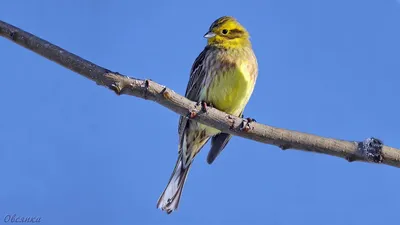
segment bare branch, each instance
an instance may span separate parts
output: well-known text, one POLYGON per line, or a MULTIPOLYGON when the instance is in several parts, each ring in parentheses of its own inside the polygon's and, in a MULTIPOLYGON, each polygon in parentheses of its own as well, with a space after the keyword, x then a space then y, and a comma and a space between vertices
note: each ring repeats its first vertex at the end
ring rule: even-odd
POLYGON ((384 146, 380 140, 373 138, 369 138, 361 142, 347 141, 322 137, 310 134, 273 127, 254 122, 249 123, 248 121, 241 118, 230 115, 213 108, 209 108, 206 112, 202 112, 201 107, 170 89, 150 80, 144 80, 127 77, 103 68, 48 42, 7 23, 0 21, 0 35, 28 49, 96 82, 98 84, 107 87, 115 92, 119 95, 124 94, 154 101, 181 115, 185 116, 194 111, 198 113, 194 120, 213 127, 227 133, 249 139, 268 144, 276 145, 282 149, 295 149, 326 154, 343 158, 349 161, 363 161, 386 164, 391 166, 400 167, 400 150, 390 147, 384 146))

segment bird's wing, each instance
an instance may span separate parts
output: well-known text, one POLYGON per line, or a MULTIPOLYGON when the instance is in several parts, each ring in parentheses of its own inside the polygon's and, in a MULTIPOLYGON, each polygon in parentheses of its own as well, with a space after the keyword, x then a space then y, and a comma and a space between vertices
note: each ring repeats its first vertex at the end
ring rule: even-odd
POLYGON ((202 52, 199 55, 194 62, 191 69, 189 82, 188 83, 185 95, 187 98, 193 101, 198 101, 200 96, 200 91, 202 87, 202 83, 203 83, 206 77, 206 72, 204 66, 206 58, 210 50, 210 46, 206 46, 202 52))
POLYGON ((211 142, 211 148, 208 154, 207 158, 207 162, 210 164, 214 163, 213 162, 222 151, 231 139, 232 135, 231 135, 227 133, 220 133, 212 137, 211 142))
MULTIPOLYGON (((206 78, 206 72, 204 69, 204 62, 206 58, 209 47, 207 46, 199 55, 194 62, 191 69, 189 82, 188 83, 185 95, 190 100, 198 102, 200 97, 200 93, 201 89, 204 85, 203 84, 206 78)), ((185 116, 181 116, 179 122, 178 131, 180 140, 179 143, 181 143, 183 133, 187 125, 188 120, 185 116)))

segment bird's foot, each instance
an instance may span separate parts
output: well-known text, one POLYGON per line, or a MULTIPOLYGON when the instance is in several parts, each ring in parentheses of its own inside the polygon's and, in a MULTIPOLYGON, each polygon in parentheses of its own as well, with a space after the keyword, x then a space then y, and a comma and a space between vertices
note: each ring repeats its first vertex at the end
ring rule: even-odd
POLYGON ((196 112, 193 110, 189 110, 189 115, 187 116, 191 119, 195 118, 197 116, 197 112, 196 112))
MULTIPOLYGON (((196 107, 201 106, 201 111, 203 112, 207 112, 208 108, 209 107, 213 107, 212 104, 206 103, 205 101, 201 101, 196 103, 196 107)), ((191 119, 195 118, 198 114, 199 113, 194 110, 190 110, 189 112, 189 116, 187 116, 191 119)))
POLYGON ((235 121, 233 117, 230 115, 228 115, 228 119, 231 123, 230 128, 229 129, 233 130, 235 125, 235 121))
POLYGON ((256 122, 256 120, 252 118, 246 118, 246 119, 242 121, 242 124, 240 130, 246 132, 247 132, 252 129, 250 126, 250 125, 252 122, 256 122))
POLYGON ((212 107, 214 106, 210 103, 208 103, 204 101, 201 101, 197 103, 197 106, 201 105, 202 108, 200 109, 204 112, 207 112, 208 108, 208 107, 212 107))

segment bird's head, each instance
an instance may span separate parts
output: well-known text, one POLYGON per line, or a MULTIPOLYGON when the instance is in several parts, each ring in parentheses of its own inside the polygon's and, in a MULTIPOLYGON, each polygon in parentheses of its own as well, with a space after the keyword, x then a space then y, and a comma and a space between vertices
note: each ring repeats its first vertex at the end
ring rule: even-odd
POLYGON ((245 28, 234 18, 229 16, 223 16, 212 23, 210 27, 208 32, 203 36, 208 39, 208 45, 221 47, 226 48, 236 48, 245 47, 250 45, 249 34, 245 28))

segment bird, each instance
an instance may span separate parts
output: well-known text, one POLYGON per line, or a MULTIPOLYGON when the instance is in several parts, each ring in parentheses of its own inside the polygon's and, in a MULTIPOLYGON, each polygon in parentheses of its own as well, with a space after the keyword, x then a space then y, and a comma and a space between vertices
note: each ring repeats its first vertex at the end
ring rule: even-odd
MULTIPOLYGON (((231 16, 222 16, 213 22, 204 36, 208 41, 204 49, 195 60, 191 68, 189 81, 186 90, 185 97, 191 100, 202 104, 205 110, 210 106, 227 113, 236 116, 242 116, 244 109, 248 102, 253 92, 258 74, 258 67, 257 60, 252 48, 249 32, 239 23, 237 19, 231 16)), ((178 158, 175 167, 167 185, 160 197, 157 203, 157 207, 169 214, 177 210, 188 173, 195 157, 211 137, 211 149, 207 157, 207 161, 210 165, 225 147, 231 138, 230 134, 221 132, 220 130, 198 123, 186 116, 180 116, 178 130, 179 137, 178 152, 178 158)))

